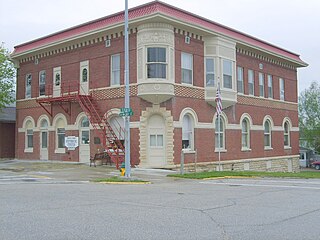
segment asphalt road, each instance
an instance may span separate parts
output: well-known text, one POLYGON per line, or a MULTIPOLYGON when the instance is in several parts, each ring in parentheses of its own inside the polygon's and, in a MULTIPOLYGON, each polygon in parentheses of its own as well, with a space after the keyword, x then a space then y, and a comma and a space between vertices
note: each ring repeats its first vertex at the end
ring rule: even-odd
POLYGON ((163 173, 152 172, 144 173, 155 183, 146 185, 117 185, 89 183, 85 181, 56 180, 53 176, 49 179, 33 177, 26 175, 21 178, 17 175, 7 173, 0 175, 0 239, 7 240, 23 240, 46 239, 51 240, 96 239, 194 239, 230 239, 234 240, 243 239, 258 240, 271 239, 288 239, 292 240, 315 239, 320 239, 319 215, 320 180, 264 179, 191 180, 171 179, 165 178, 163 173), (25 180, 29 177, 34 180, 25 180))

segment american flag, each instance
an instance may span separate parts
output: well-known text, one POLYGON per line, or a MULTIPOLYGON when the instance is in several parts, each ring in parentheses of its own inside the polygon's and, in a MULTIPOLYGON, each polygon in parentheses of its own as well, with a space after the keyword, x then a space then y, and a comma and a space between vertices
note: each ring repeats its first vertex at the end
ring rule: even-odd
POLYGON ((220 86, 218 82, 218 86, 217 88, 215 102, 216 100, 216 111, 218 115, 221 115, 222 111, 222 102, 220 90, 220 86))

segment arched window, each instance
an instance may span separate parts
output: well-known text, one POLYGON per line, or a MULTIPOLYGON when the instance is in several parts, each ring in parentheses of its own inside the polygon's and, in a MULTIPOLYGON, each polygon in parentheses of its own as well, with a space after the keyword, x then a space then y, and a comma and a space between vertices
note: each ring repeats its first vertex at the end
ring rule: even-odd
POLYGON ((182 131, 182 149, 189 149, 193 150, 194 143, 193 134, 193 119, 191 115, 189 114, 185 114, 183 118, 182 131))
POLYGON ((271 148, 271 125, 270 120, 266 120, 264 124, 264 147, 267 148, 271 148))
POLYGON ((26 142, 25 140, 26 145, 25 148, 30 150, 33 149, 33 125, 31 120, 28 120, 25 125, 26 129, 26 142))
POLYGON ((225 149, 225 122, 223 118, 221 116, 220 119, 220 123, 219 125, 219 121, 217 116, 215 123, 215 148, 218 149, 225 149))
POLYGON ((241 138, 242 146, 242 150, 245 150, 250 149, 250 131, 249 120, 246 118, 245 117, 242 121, 241 126, 241 134, 242 132, 241 138))
POLYGON ((284 126, 284 147, 290 147, 290 126, 288 121, 285 121, 284 126))

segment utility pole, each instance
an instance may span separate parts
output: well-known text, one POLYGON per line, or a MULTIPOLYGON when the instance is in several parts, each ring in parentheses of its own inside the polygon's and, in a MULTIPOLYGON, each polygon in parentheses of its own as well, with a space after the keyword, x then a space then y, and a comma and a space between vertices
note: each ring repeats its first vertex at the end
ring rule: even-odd
MULTIPOLYGON (((128 33, 129 29, 128 24, 128 0, 125 0, 125 108, 128 109, 130 108, 129 91, 129 44, 128 33)), ((125 119, 125 177, 130 178, 131 176, 130 155, 130 116, 126 114, 125 119)))

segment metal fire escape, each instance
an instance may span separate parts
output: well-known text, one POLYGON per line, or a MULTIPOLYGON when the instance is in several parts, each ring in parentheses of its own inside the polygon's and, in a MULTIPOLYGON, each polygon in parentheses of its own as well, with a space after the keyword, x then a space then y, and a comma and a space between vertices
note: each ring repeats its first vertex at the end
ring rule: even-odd
POLYGON ((86 91, 82 88, 81 84, 77 81, 78 82, 70 82, 64 83, 58 88, 51 85, 46 85, 45 94, 44 96, 39 96, 36 100, 45 111, 52 117, 52 109, 53 105, 57 105, 61 107, 67 114, 71 115, 71 103, 78 103, 83 111, 85 113, 94 129, 101 137, 104 150, 110 157, 115 164, 118 169, 119 163, 124 161, 125 152, 125 148, 122 142, 118 137, 124 133, 124 128, 123 130, 119 123, 118 129, 114 129, 107 120, 105 115, 101 112, 98 106, 96 101, 93 96, 92 91, 86 91), (69 103, 69 107, 65 106, 69 103))

